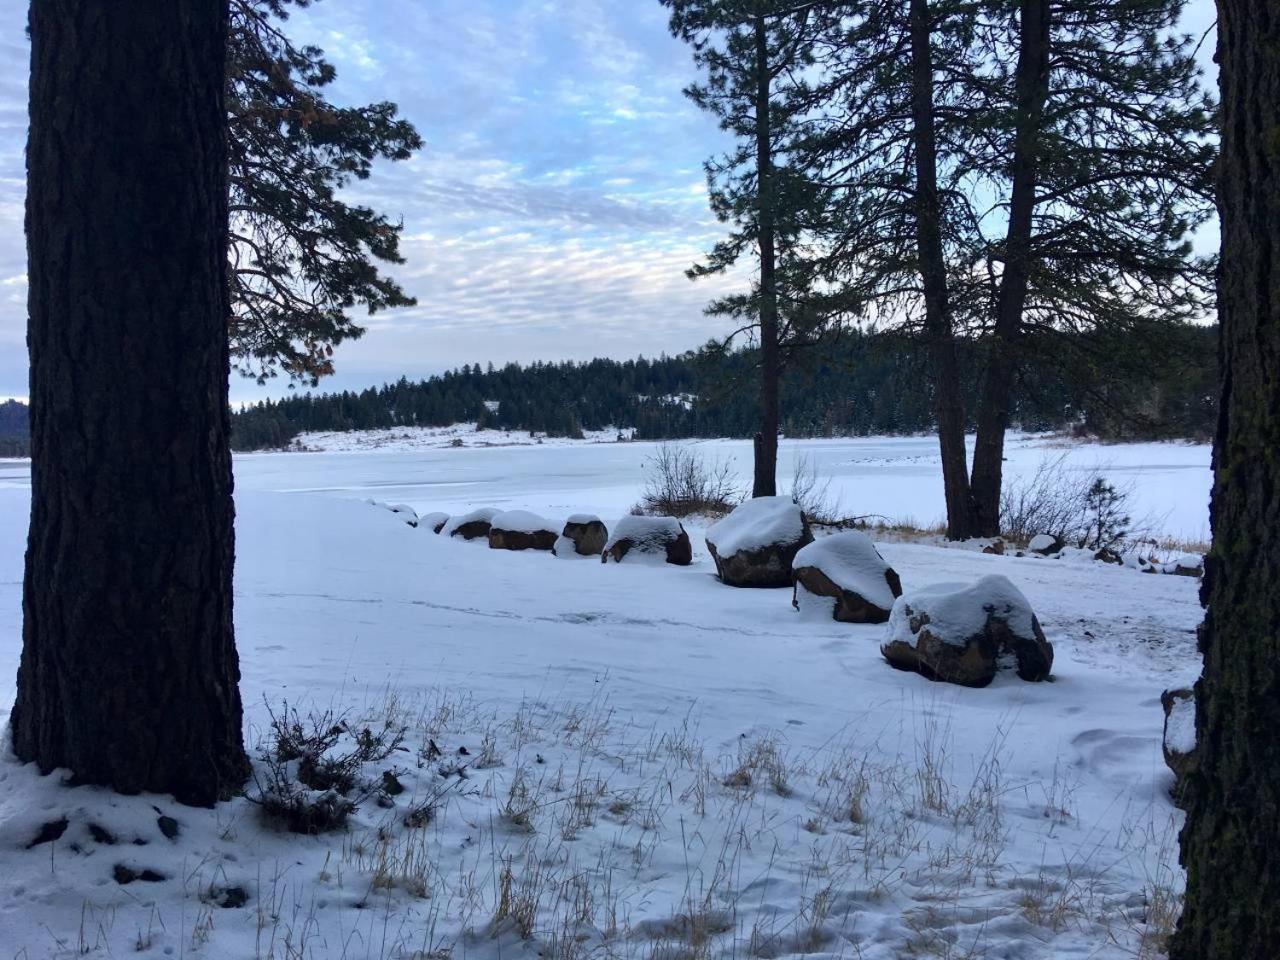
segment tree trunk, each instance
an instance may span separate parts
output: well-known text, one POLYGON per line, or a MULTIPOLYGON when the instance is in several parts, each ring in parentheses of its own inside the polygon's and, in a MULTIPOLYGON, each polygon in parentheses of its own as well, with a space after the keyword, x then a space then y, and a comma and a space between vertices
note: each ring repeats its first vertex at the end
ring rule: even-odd
POLYGON ((947 538, 963 540, 976 534, 966 461, 963 402, 960 389, 958 363, 948 300, 948 285, 941 227, 941 209, 937 179, 930 13, 927 0, 910 0, 910 15, 913 129, 915 152, 917 250, 925 305, 924 331, 934 367, 935 411, 940 448, 947 513, 947 538))
POLYGON ((102 784, 123 792, 166 791, 185 803, 210 804, 241 786, 247 773, 232 621, 233 508, 228 433, 228 335, 225 71, 227 0, 33 1, 27 213, 32 464, 32 507, 23 596, 23 648, 11 721, 15 754, 43 769, 69 768, 78 782, 102 784))
POLYGON ((1219 0, 1218 40, 1223 122, 1218 197, 1222 242, 1218 305, 1221 337, 1221 403, 1215 449, 1211 519, 1214 537, 1201 594, 1208 607, 1199 640, 1205 667, 1196 688, 1196 749, 1184 793, 1187 818, 1181 839, 1187 886, 1185 908, 1170 950, 1171 960, 1261 960, 1274 957, 1280 942, 1280 861, 1275 852, 1280 832, 1280 540, 1280 308, 1280 170, 1275 161, 1280 126, 1280 11, 1276 4, 1245 0, 1219 0))
POLYGON ((971 484, 978 536, 997 536, 1000 532, 999 514, 1005 434, 1009 425, 1017 352, 1028 288, 1033 217, 1038 179, 1039 134, 1049 89, 1050 0, 1020 0, 1020 49, 1015 75, 1016 110, 1009 217, 990 351, 979 405, 971 484))
POLYGON ((766 25, 763 16, 757 16, 754 21, 756 52, 756 129, 758 192, 758 236, 760 263, 759 317, 760 347, 760 429, 754 445, 754 470, 753 497, 776 496, 776 472, 778 448, 780 360, 778 338, 777 295, 775 277, 775 233, 772 190, 772 166, 770 74, 766 25))

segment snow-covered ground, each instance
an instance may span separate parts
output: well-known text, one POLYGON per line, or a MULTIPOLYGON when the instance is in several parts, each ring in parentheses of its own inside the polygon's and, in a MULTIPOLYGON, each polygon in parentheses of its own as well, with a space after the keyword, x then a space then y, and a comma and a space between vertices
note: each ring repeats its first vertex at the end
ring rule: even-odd
MULTIPOLYGON (((204 812, 157 797, 120 798, 92 788, 68 789, 9 758, 0 762, 0 956, 125 955, 214 957, 628 957, 669 960, 807 953, 876 960, 908 956, 1027 958, 1152 956, 1182 878, 1175 861, 1179 814, 1168 801, 1159 693, 1196 675, 1197 581, 1096 564, 995 556, 919 544, 879 544, 906 589, 1002 573, 1028 597, 1055 648, 1054 683, 1026 684, 1003 676, 981 691, 942 685, 888 668, 878 651, 886 630, 796 615, 789 590, 740 590, 719 585, 696 524, 691 568, 498 551, 437 536, 363 502, 364 497, 453 512, 480 506, 533 510, 556 521, 589 510, 612 524, 638 497, 643 443, 238 457, 236 617, 248 746, 257 759, 274 709, 331 710, 358 724, 407 726, 404 749, 361 771, 374 781, 390 769, 406 789, 389 808, 365 801, 344 833, 305 838, 270 829, 245 798, 204 812), (65 820, 60 838, 29 847, 44 825, 65 820), (163 878, 118 883, 116 866, 163 878), (174 839, 160 831, 157 810, 178 820, 174 839)), ((860 511, 928 519, 940 512, 929 439, 786 443, 784 461, 805 451, 860 511)), ((1176 518, 1168 530, 1193 535, 1204 525, 1208 452, 1197 446, 1071 448, 1072 462, 1135 477, 1143 509, 1176 518)), ((28 494, 24 464, 0 463, 0 723, 8 716, 20 647, 21 581, 28 494)), ((1010 465, 1039 463, 1041 442, 1018 441, 1010 465)), ((744 462, 747 445, 710 441, 707 452, 744 462)))

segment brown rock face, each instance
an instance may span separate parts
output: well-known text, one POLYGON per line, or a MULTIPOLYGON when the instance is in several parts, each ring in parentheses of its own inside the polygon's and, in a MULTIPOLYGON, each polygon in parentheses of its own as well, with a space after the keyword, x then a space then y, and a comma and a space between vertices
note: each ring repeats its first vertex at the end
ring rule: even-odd
POLYGON ((490 549, 521 550, 538 550, 551 551, 558 536, 552 531, 546 530, 531 532, 504 530, 491 526, 488 533, 488 541, 490 549))
POLYGON ((450 535, 468 540, 488 537, 491 527, 490 520, 478 519, 461 524, 452 531, 450 535))
POLYGON ((608 540, 608 530, 605 524, 597 518, 588 521, 576 522, 571 520, 564 527, 562 535, 567 539, 573 542, 575 553, 586 556, 601 554, 608 540))
MULTIPOLYGON (((836 600, 832 618, 838 621, 853 623, 883 623, 888 620, 890 611, 867 599, 855 590, 843 588, 836 584, 820 569, 809 565, 794 569, 796 589, 803 588, 813 595, 831 597, 836 600)), ((902 594, 900 578, 892 568, 886 568, 884 575, 886 583, 895 598, 902 594)), ((799 597, 793 591, 793 606, 799 607, 799 597)))

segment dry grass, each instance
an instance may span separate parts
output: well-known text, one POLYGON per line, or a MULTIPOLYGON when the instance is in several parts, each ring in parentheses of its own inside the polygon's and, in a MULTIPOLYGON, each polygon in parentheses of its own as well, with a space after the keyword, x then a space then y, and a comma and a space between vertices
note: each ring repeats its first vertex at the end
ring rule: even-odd
MULTIPOLYGON (((1058 766, 1046 781, 1007 783, 1005 722, 986 744, 970 743, 937 700, 910 705, 902 756, 852 737, 797 754, 779 734, 763 731, 711 752, 691 714, 644 731, 619 718, 603 693, 586 704, 520 703, 511 717, 498 717, 464 696, 438 697, 419 705, 373 703, 356 730, 407 727, 405 742, 418 766, 402 772, 406 792, 354 821, 335 844, 317 879, 280 863, 260 875, 252 892, 258 923, 256 959, 299 958, 322 952, 329 936, 322 900, 356 899, 360 955, 448 960, 490 937, 505 951, 518 939, 547 960, 697 960, 744 955, 766 960, 799 954, 857 955, 855 929, 866 936, 866 911, 885 913, 885 928, 904 931, 890 949, 902 957, 976 958, 988 955, 985 915, 1015 917, 1036 927, 1046 943, 1072 926, 1144 960, 1157 958, 1181 908, 1173 833, 1141 819, 1150 812, 1125 813, 1134 826, 1111 846, 1046 842, 1046 850, 1076 850, 1065 863, 1047 860, 1029 874, 1010 865, 1008 803, 1046 812, 1012 827, 1049 832, 1074 829, 1073 786, 1058 766), (1119 890, 1113 865, 1131 857, 1161 864, 1144 883, 1119 890)), ((220 948, 210 892, 227 883, 215 863, 192 871, 196 910, 185 919, 185 942, 206 952, 220 948)), ((90 917, 83 940, 95 942, 90 917)))

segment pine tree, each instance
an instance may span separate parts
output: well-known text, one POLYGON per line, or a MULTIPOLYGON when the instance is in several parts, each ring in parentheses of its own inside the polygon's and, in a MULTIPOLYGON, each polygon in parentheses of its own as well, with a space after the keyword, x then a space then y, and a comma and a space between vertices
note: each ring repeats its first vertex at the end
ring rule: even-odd
POLYGON ((804 212, 813 191, 789 173, 781 153, 790 127, 785 86, 797 84, 796 77, 810 61, 810 44, 817 20, 812 5, 795 5, 784 0, 662 0, 671 11, 671 33, 690 44, 696 64, 706 73, 705 82, 690 86, 685 93, 738 140, 734 150, 705 164, 712 208, 719 221, 732 224, 731 236, 715 245, 706 262, 692 268, 688 275, 697 278, 725 272, 753 249, 759 268, 751 293, 722 298, 708 307, 709 314, 730 316, 743 325, 718 344, 723 351, 741 334, 754 333, 759 346, 758 398, 760 426, 755 436, 753 496, 775 496, 779 424, 779 380, 788 354, 814 335, 815 315, 805 296, 810 286, 800 249, 804 212))
POLYGON ((1184 910, 1170 949, 1170 960, 1270 960, 1280 943, 1280 862, 1275 853, 1280 832, 1280 594, 1275 579, 1280 566, 1280 465, 1276 455, 1280 426, 1280 171, 1276 161, 1280 130, 1280 5, 1272 0, 1218 0, 1218 59, 1221 67, 1222 139, 1218 186, 1218 206, 1222 232, 1221 272, 1218 280, 1222 401, 1215 447, 1211 520, 1213 539, 1201 592, 1208 610, 1198 638, 1205 665, 1196 689, 1196 747, 1183 792, 1187 817, 1181 838, 1187 885, 1184 910))
POLYGON ((171 793, 183 803, 210 804, 240 787, 249 771, 242 743, 239 673, 232 623, 233 505, 228 435, 226 58, 227 0, 123 0, 110 4, 33 0, 27 210, 32 466, 32 508, 23 593, 23 646, 11 719, 13 752, 45 771, 68 767, 77 780, 121 790, 171 793))
POLYGON ((1089 358, 1063 351, 1074 342, 1052 333, 1105 328, 1137 347, 1167 340, 1171 328, 1203 315, 1210 302, 1211 265, 1194 258, 1187 238, 1212 210, 1213 103, 1201 86, 1190 37, 1174 34, 1183 0, 1002 0, 993 4, 974 33, 986 71, 977 91, 986 109, 975 120, 963 161, 998 198, 997 237, 979 241, 970 273, 991 278, 971 304, 973 327, 990 331, 971 481, 980 535, 997 535, 1004 439, 1012 411, 1013 383, 1023 353, 1052 337, 1051 360, 1089 375, 1089 358))
POLYGON ((806 182, 821 185, 825 195, 822 220, 814 231, 822 240, 821 275, 838 289, 830 301, 853 319, 872 326, 895 322, 918 336, 933 366, 920 393, 931 395, 944 479, 948 536, 958 540, 972 535, 976 526, 967 468, 963 387, 957 347, 956 301, 964 301, 963 284, 970 282, 959 268, 959 255, 974 243, 975 222, 966 170, 957 162, 959 142, 976 109, 973 83, 979 72, 972 37, 972 5, 958 0, 867 0, 832 4, 815 56, 820 72, 801 107, 807 120, 791 154, 806 182))
POLYGON ((326 98, 336 72, 318 47, 294 45, 282 30, 291 6, 307 7, 311 0, 232 0, 228 59, 229 81, 232 301, 232 348, 238 370, 261 381, 283 372, 292 379, 313 384, 332 371, 333 347, 364 332, 347 312, 360 305, 370 312, 415 304, 398 283, 380 272, 378 263, 403 263, 398 247, 402 226, 368 207, 346 203, 338 193, 354 181, 369 178, 375 159, 405 160, 423 144, 412 125, 398 117, 396 104, 384 102, 358 107, 337 107, 326 98))

